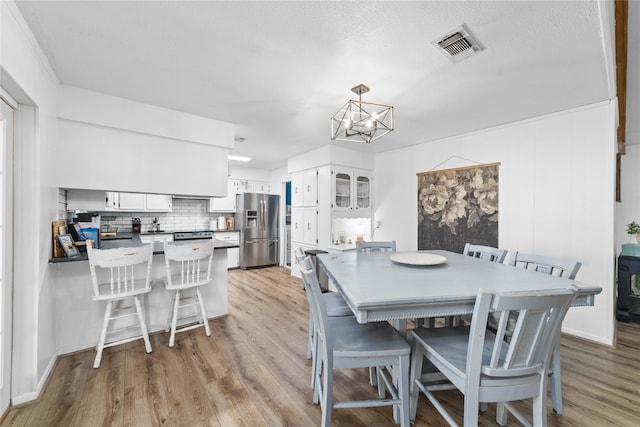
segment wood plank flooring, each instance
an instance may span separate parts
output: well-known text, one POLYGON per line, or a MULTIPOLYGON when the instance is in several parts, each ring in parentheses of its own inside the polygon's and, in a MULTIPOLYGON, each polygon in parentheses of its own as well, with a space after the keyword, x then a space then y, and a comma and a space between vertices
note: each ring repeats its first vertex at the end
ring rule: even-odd
MULTIPOLYGON (((313 404, 310 386, 310 364, 306 357, 308 306, 301 282, 291 277, 288 269, 273 267, 264 269, 229 271, 229 316, 211 321, 212 337, 206 337, 202 328, 176 335, 175 348, 168 348, 169 334, 162 333, 151 336, 153 352, 146 355, 142 340, 106 349, 99 369, 92 369, 94 349, 60 357, 38 402, 10 410, 1 426, 318 426, 321 419, 320 407, 313 404)), ((562 416, 549 412, 549 426, 638 426, 640 418, 640 325, 620 323, 618 329, 619 345, 614 349, 569 337, 562 337, 562 354, 565 412, 562 416)), ((333 426, 394 426, 391 408, 334 409, 332 419, 333 426)), ((368 370, 360 369, 336 373, 336 398, 347 399, 368 395, 375 399, 375 390, 368 385, 368 370)), ((415 426, 442 426, 446 423, 422 395, 415 426)), ((462 395, 454 391, 440 393, 446 406, 462 423, 462 395)), ((480 425, 495 426, 495 405, 490 405, 489 410, 481 415, 480 425)), ((531 402, 522 402, 517 405, 529 415, 531 402)), ((511 416, 509 425, 519 425, 511 416)))

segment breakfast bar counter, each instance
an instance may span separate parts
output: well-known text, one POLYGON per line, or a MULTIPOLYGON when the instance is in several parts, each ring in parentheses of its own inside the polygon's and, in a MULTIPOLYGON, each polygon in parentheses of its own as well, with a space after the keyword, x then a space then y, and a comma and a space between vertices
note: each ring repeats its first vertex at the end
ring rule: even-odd
MULTIPOLYGON (((87 253, 83 253, 77 258, 54 258, 50 260, 49 273, 54 288, 48 291, 55 293, 56 328, 64 333, 58 335, 58 353, 65 354, 95 347, 101 330, 104 312, 104 302, 93 301, 93 292, 88 262, 72 262, 76 261, 87 261, 87 253)), ((144 314, 149 333, 164 331, 170 312, 172 293, 165 289, 162 280, 166 275, 164 253, 155 251, 152 260, 152 291, 142 299, 144 314)), ((222 249, 237 247, 215 239, 215 245, 211 275, 212 279, 210 284, 201 288, 207 316, 211 319, 223 316, 228 313, 227 291, 227 251, 222 249)), ((138 235, 133 235, 131 239, 102 240, 102 248, 138 246, 143 244, 138 235)), ((136 335, 139 331, 132 330, 130 335, 136 335)))

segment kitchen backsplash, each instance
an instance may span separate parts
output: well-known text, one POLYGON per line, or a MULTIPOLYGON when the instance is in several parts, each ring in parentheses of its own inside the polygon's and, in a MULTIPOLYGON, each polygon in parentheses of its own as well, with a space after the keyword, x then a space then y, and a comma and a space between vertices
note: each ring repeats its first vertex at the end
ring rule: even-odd
POLYGON ((109 224, 113 226, 118 227, 118 231, 131 231, 131 218, 135 216, 141 218, 142 228, 142 232, 146 232, 152 228, 154 218, 157 218, 161 230, 172 231, 182 231, 205 230, 210 229, 210 221, 220 216, 230 216, 233 214, 227 213, 212 213, 208 212, 208 200, 202 199, 185 199, 177 198, 172 201, 173 212, 126 212, 108 211, 100 212, 103 224, 109 224))

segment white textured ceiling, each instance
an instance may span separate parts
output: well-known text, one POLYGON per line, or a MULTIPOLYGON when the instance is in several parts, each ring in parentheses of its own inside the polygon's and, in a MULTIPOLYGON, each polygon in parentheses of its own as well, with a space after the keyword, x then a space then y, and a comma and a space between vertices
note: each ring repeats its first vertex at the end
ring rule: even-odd
POLYGON ((274 168, 285 164, 287 158, 330 143, 330 117, 351 97, 350 87, 363 82, 372 89, 362 100, 394 105, 395 131, 368 146, 348 142, 352 148, 380 152, 611 99, 598 2, 592 1, 463 1, 390 2, 150 1, 17 1, 18 6, 62 83, 237 124, 236 135, 247 139, 235 146, 233 153, 254 158, 249 167, 274 168), (430 42, 464 23, 487 49, 480 54, 452 65, 430 42))

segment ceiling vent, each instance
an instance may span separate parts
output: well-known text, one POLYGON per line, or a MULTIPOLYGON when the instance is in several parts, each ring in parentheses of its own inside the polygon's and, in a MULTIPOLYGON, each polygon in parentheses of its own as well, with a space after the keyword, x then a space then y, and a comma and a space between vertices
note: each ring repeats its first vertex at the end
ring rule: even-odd
POLYGON ((464 24, 463 25, 453 30, 447 34, 439 38, 432 42, 435 47, 452 62, 455 63, 459 62, 484 50, 484 48, 470 33, 464 24))

